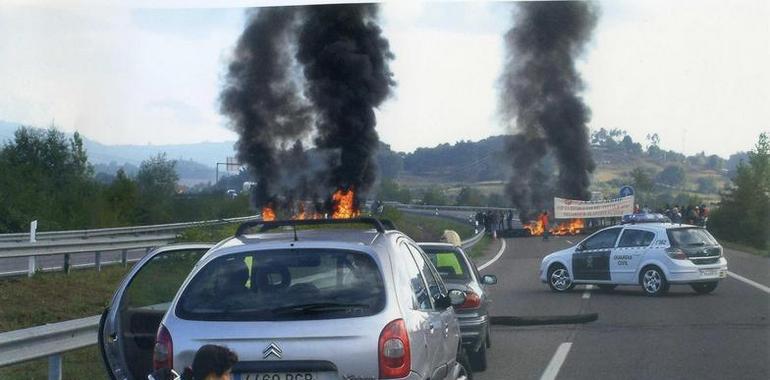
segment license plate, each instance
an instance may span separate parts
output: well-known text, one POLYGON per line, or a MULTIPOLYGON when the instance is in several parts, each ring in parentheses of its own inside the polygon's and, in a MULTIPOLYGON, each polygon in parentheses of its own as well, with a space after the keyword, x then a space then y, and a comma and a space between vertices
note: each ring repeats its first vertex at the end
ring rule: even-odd
POLYGON ((727 276, 727 271, 725 270, 719 272, 719 277, 722 278, 726 278, 727 276))
POLYGON ((706 277, 714 277, 718 275, 718 270, 714 269, 703 269, 699 272, 701 272, 701 276, 706 277))
POLYGON ((319 380, 319 377, 315 373, 309 372, 296 372, 292 373, 247 373, 233 374, 234 380, 319 380))

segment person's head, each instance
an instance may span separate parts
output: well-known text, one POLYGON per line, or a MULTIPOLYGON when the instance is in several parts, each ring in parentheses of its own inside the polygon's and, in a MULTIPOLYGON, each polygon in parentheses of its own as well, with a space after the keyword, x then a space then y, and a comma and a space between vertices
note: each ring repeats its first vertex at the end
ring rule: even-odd
POLYGON ((225 347, 209 344, 201 347, 196 353, 193 361, 192 368, 193 376, 194 380, 231 380, 230 372, 233 366, 238 360, 237 354, 225 347))

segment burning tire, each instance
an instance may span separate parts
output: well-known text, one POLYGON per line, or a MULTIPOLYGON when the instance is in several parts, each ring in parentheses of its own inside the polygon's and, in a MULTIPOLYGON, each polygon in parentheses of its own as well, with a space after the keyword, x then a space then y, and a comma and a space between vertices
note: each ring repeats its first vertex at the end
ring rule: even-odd
POLYGON ((561 264, 554 264, 549 268, 548 275, 548 283, 551 290, 558 293, 567 292, 573 289, 575 285, 572 280, 568 271, 566 267, 561 264))

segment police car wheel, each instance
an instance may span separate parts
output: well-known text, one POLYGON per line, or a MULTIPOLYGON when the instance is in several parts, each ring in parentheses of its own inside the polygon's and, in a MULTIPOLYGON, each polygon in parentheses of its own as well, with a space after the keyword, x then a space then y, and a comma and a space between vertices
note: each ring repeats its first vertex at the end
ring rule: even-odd
POLYGON ((564 266, 559 264, 555 264, 549 268, 548 277, 548 284, 552 291, 557 292, 566 292, 570 290, 575 286, 570 277, 568 270, 564 266))
POLYGON ((717 288, 718 282, 708 282, 706 283, 695 283, 691 284, 691 286, 695 292, 699 293, 700 294, 707 294, 711 292, 717 288))
POLYGON ((659 296, 666 293, 669 288, 668 283, 663 273, 659 268, 652 266, 643 269, 640 275, 640 283, 645 294, 649 296, 659 296))

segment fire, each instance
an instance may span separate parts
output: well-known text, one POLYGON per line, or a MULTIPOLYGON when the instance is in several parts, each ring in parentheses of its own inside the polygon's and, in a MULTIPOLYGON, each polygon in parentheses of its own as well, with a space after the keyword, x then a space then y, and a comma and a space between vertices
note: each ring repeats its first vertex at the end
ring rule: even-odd
POLYGON ((276 215, 274 210, 269 206, 266 206, 262 208, 262 217, 263 221, 273 221, 276 219, 276 215))
MULTIPOLYGON (((572 235, 581 233, 585 227, 585 223, 583 219, 572 219, 568 221, 560 223, 549 230, 550 234, 557 236, 572 235)), ((537 220, 523 226, 523 228, 529 230, 531 236, 541 236, 545 231, 541 221, 537 220)))
POLYGON ((570 235, 574 235, 580 233, 585 228, 585 224, 583 219, 572 219, 568 221, 560 223, 555 227, 550 230, 552 234, 557 236, 570 235))
POLYGON ((528 229, 530 231, 530 235, 535 236, 539 236, 543 234, 544 232, 544 228, 542 223, 539 219, 535 221, 528 224, 524 225, 524 229, 528 229))
POLYGON ((331 215, 332 219, 344 219, 357 217, 360 215, 360 211, 355 208, 355 194, 353 189, 346 190, 338 189, 332 196, 333 205, 334 209, 331 215))

